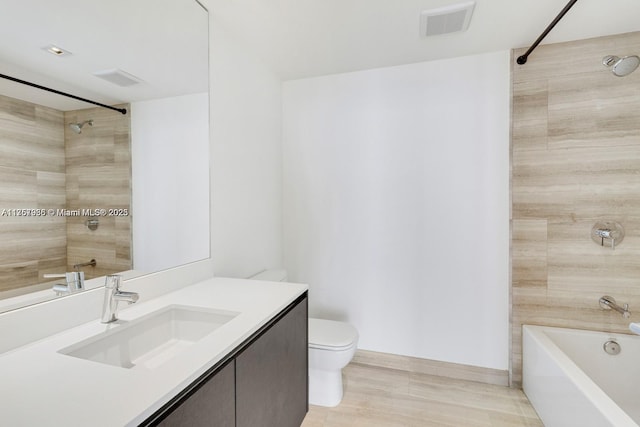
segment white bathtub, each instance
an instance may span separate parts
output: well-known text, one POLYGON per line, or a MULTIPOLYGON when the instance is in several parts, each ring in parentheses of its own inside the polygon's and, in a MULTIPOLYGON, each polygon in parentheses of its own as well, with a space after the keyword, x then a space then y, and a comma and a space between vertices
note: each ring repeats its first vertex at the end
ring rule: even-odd
POLYGON ((628 335, 525 325, 523 329, 523 390, 546 427, 603 427, 607 426, 624 427, 640 427, 640 337, 628 335), (603 347, 608 340, 615 340, 622 350, 616 355, 607 354, 603 347))

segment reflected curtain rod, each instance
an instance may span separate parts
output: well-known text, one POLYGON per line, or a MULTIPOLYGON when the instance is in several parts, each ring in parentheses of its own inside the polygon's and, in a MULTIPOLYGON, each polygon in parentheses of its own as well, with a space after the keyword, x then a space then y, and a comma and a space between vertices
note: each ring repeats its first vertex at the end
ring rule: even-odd
POLYGON ((71 98, 92 104, 119 112, 126 116, 127 110, 123 108, 119 108, 107 105, 84 98, 53 89, 33 83, 9 76, 8 75, 0 74, 0 77, 15 82, 50 92, 71 98))
POLYGON ((569 2, 556 17, 547 27, 543 32, 528 50, 522 55, 517 58, 517 63, 522 65, 526 63, 528 57, 531 53, 555 26, 564 16, 569 10, 578 0, 570 0, 569 2))

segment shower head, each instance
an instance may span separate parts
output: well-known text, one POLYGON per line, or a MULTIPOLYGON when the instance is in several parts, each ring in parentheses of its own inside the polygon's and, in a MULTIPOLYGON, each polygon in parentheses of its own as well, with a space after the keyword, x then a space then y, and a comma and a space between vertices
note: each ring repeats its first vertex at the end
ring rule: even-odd
POLYGON ((85 121, 81 123, 70 123, 69 126, 71 130, 77 134, 81 134, 83 126, 86 124, 90 125, 88 126, 93 126, 93 120, 91 119, 85 121))
POLYGON ((610 55, 604 57, 602 62, 604 66, 611 67, 612 72, 615 76, 622 77, 626 76, 632 73, 640 64, 640 57, 633 55, 627 56, 620 58, 616 56, 610 55))

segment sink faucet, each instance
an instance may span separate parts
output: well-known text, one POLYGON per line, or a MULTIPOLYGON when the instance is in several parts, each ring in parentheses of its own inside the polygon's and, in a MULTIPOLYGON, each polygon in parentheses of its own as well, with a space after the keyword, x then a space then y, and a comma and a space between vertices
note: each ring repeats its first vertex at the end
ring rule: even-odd
POLYGON ((121 281, 121 275, 107 275, 105 282, 105 295, 101 319, 102 323, 109 323, 117 320, 117 306, 119 301, 124 301, 130 304, 135 303, 139 298, 139 293, 122 291, 119 288, 121 281))
POLYGON ((631 314, 628 309, 629 307, 627 303, 622 307, 618 305, 613 297, 609 296, 602 296, 599 300, 600 307, 604 309, 612 309, 616 311, 621 314, 625 318, 629 318, 631 314))

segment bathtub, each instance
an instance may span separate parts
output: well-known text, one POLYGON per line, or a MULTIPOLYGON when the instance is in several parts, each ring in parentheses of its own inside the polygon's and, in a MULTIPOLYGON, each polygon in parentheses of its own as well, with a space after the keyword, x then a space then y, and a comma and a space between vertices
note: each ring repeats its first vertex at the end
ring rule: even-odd
POLYGON ((607 426, 624 427, 640 427, 640 336, 597 332, 559 328, 523 325, 523 390, 546 427, 603 427, 607 426), (616 355, 607 354, 603 345, 610 340, 618 342, 621 352, 616 355))

